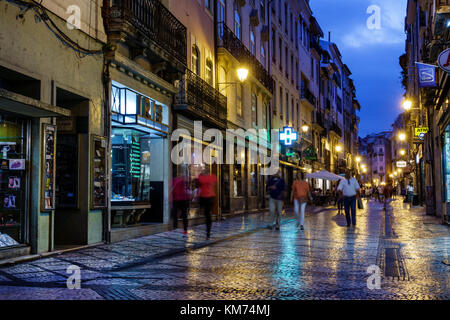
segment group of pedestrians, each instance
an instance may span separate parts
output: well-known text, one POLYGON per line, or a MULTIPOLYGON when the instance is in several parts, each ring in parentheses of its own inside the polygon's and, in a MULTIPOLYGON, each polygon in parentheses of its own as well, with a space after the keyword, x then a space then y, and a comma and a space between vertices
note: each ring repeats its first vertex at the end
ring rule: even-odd
MULTIPOLYGON (((195 190, 191 192, 190 184, 187 178, 184 176, 174 178, 172 186, 172 197, 173 205, 172 210, 173 228, 177 228, 178 217, 181 212, 184 230, 183 234, 186 235, 188 226, 188 213, 191 201, 198 201, 200 210, 202 210, 206 220, 206 239, 210 240, 212 222, 211 213, 216 197, 216 191, 217 177, 209 172, 205 168, 195 181, 195 190)), ((356 226, 356 203, 357 199, 360 195, 360 187, 356 179, 352 177, 350 171, 347 171, 345 178, 341 180, 336 189, 341 205, 339 208, 339 215, 343 206, 347 223, 347 227, 356 226)), ((276 230, 280 230, 280 222, 286 197, 286 184, 284 180, 281 176, 281 172, 279 169, 269 180, 266 187, 269 198, 269 212, 272 218, 271 228, 276 230)), ((291 189, 290 200, 294 205, 294 212, 297 220, 296 227, 304 231, 304 223, 306 207, 308 202, 313 200, 310 188, 308 182, 303 179, 300 171, 296 176, 291 189)))
MULTIPOLYGON (((347 223, 347 227, 356 226, 356 204, 357 200, 360 196, 360 186, 357 180, 351 176, 351 172, 347 170, 345 179, 341 180, 336 189, 338 196, 338 215, 343 207, 344 209, 347 223)), ((285 198, 286 186, 285 182, 281 177, 281 173, 279 169, 276 174, 270 178, 267 187, 269 194, 269 212, 273 218, 272 225, 273 229, 279 230, 280 226, 280 219, 283 208, 283 203, 285 198)), ((304 231, 304 220, 307 202, 312 201, 312 197, 308 183, 301 178, 301 173, 298 173, 293 183, 290 198, 294 205, 294 211, 297 221, 296 226, 304 231)))
POLYGON ((198 202, 200 208, 203 212, 206 220, 206 240, 210 240, 212 222, 211 213, 216 197, 216 192, 215 192, 217 181, 217 177, 214 175, 209 173, 207 169, 205 168, 194 182, 195 188, 193 192, 191 192, 190 184, 186 176, 177 177, 173 179, 172 188, 172 201, 173 203, 172 210, 173 228, 177 228, 179 214, 181 213, 181 217, 183 221, 184 230, 183 235, 186 236, 188 227, 188 213, 190 205, 190 202, 198 202))

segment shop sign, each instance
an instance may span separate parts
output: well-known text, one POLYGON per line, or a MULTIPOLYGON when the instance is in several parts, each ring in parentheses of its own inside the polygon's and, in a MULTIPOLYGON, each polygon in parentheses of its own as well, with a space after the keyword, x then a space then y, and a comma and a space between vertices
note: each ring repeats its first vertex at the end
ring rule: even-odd
POLYGON ((415 128, 415 136, 421 138, 419 139, 423 140, 426 133, 428 133, 429 129, 428 127, 419 127, 415 128))
POLYGON ((439 55, 437 61, 440 68, 444 71, 448 73, 450 72, 450 49, 446 49, 439 55))
POLYGON ((418 75, 418 82, 419 88, 432 87, 436 87, 435 68, 437 68, 433 65, 425 64, 416 62, 417 69, 418 75))
POLYGON ((284 130, 280 132, 279 135, 280 142, 284 145, 292 145, 294 141, 297 141, 298 137, 298 136, 297 132, 294 131, 292 127, 287 127, 287 126, 282 129, 284 130))
POLYGON ((406 161, 397 161, 396 165, 398 169, 399 168, 406 168, 408 164, 407 163, 406 161))

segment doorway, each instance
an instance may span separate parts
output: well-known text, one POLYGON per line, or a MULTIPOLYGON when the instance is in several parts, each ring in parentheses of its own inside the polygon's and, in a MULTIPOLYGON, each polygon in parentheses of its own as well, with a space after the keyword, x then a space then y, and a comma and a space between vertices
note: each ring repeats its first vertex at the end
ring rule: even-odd
POLYGON ((89 133, 89 100, 66 90, 57 87, 56 92, 56 105, 70 109, 73 117, 56 119, 57 132, 56 139, 55 196, 54 239, 55 250, 60 250, 87 244, 89 202, 89 133))

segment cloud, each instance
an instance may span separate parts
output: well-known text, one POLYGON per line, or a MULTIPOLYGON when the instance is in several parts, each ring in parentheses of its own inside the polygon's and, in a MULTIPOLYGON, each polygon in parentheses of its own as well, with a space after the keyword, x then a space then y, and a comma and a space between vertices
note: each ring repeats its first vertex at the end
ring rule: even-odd
POLYGON ((346 34, 342 37, 342 45, 354 48, 360 48, 365 46, 382 45, 391 45, 404 43, 405 39, 404 26, 404 18, 406 11, 405 1, 380 0, 368 3, 367 8, 371 6, 376 6, 379 10, 380 16, 379 14, 380 21, 379 28, 371 29, 368 26, 368 20, 370 24, 375 22, 373 19, 375 12, 371 10, 364 15, 364 19, 360 19, 352 28, 349 28, 350 32, 346 34))

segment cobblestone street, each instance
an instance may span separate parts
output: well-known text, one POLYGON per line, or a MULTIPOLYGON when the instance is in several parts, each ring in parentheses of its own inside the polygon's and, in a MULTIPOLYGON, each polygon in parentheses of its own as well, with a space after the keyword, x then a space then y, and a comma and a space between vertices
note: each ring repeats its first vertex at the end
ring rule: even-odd
POLYGON ((336 210, 312 208, 307 213, 304 231, 298 230, 290 211, 284 218, 280 231, 267 229, 268 214, 253 214, 234 218, 213 224, 211 241, 205 241, 205 225, 200 225, 190 229, 188 236, 184 239, 181 229, 108 245, 103 245, 15 265, 0 268, 0 299, 115 299, 124 300, 149 299, 242 299, 246 300, 261 299, 450 299, 450 275, 449 270, 450 230, 435 218, 426 216, 421 208, 411 208, 397 199, 386 216, 381 203, 370 202, 365 204, 366 209, 358 212, 357 228, 347 228, 344 215, 338 215, 336 210), (368 290, 367 285, 367 268, 372 265, 380 265, 382 273, 381 289, 368 290), (81 268, 81 290, 68 290, 66 283, 69 275, 65 272, 70 264, 81 268))

